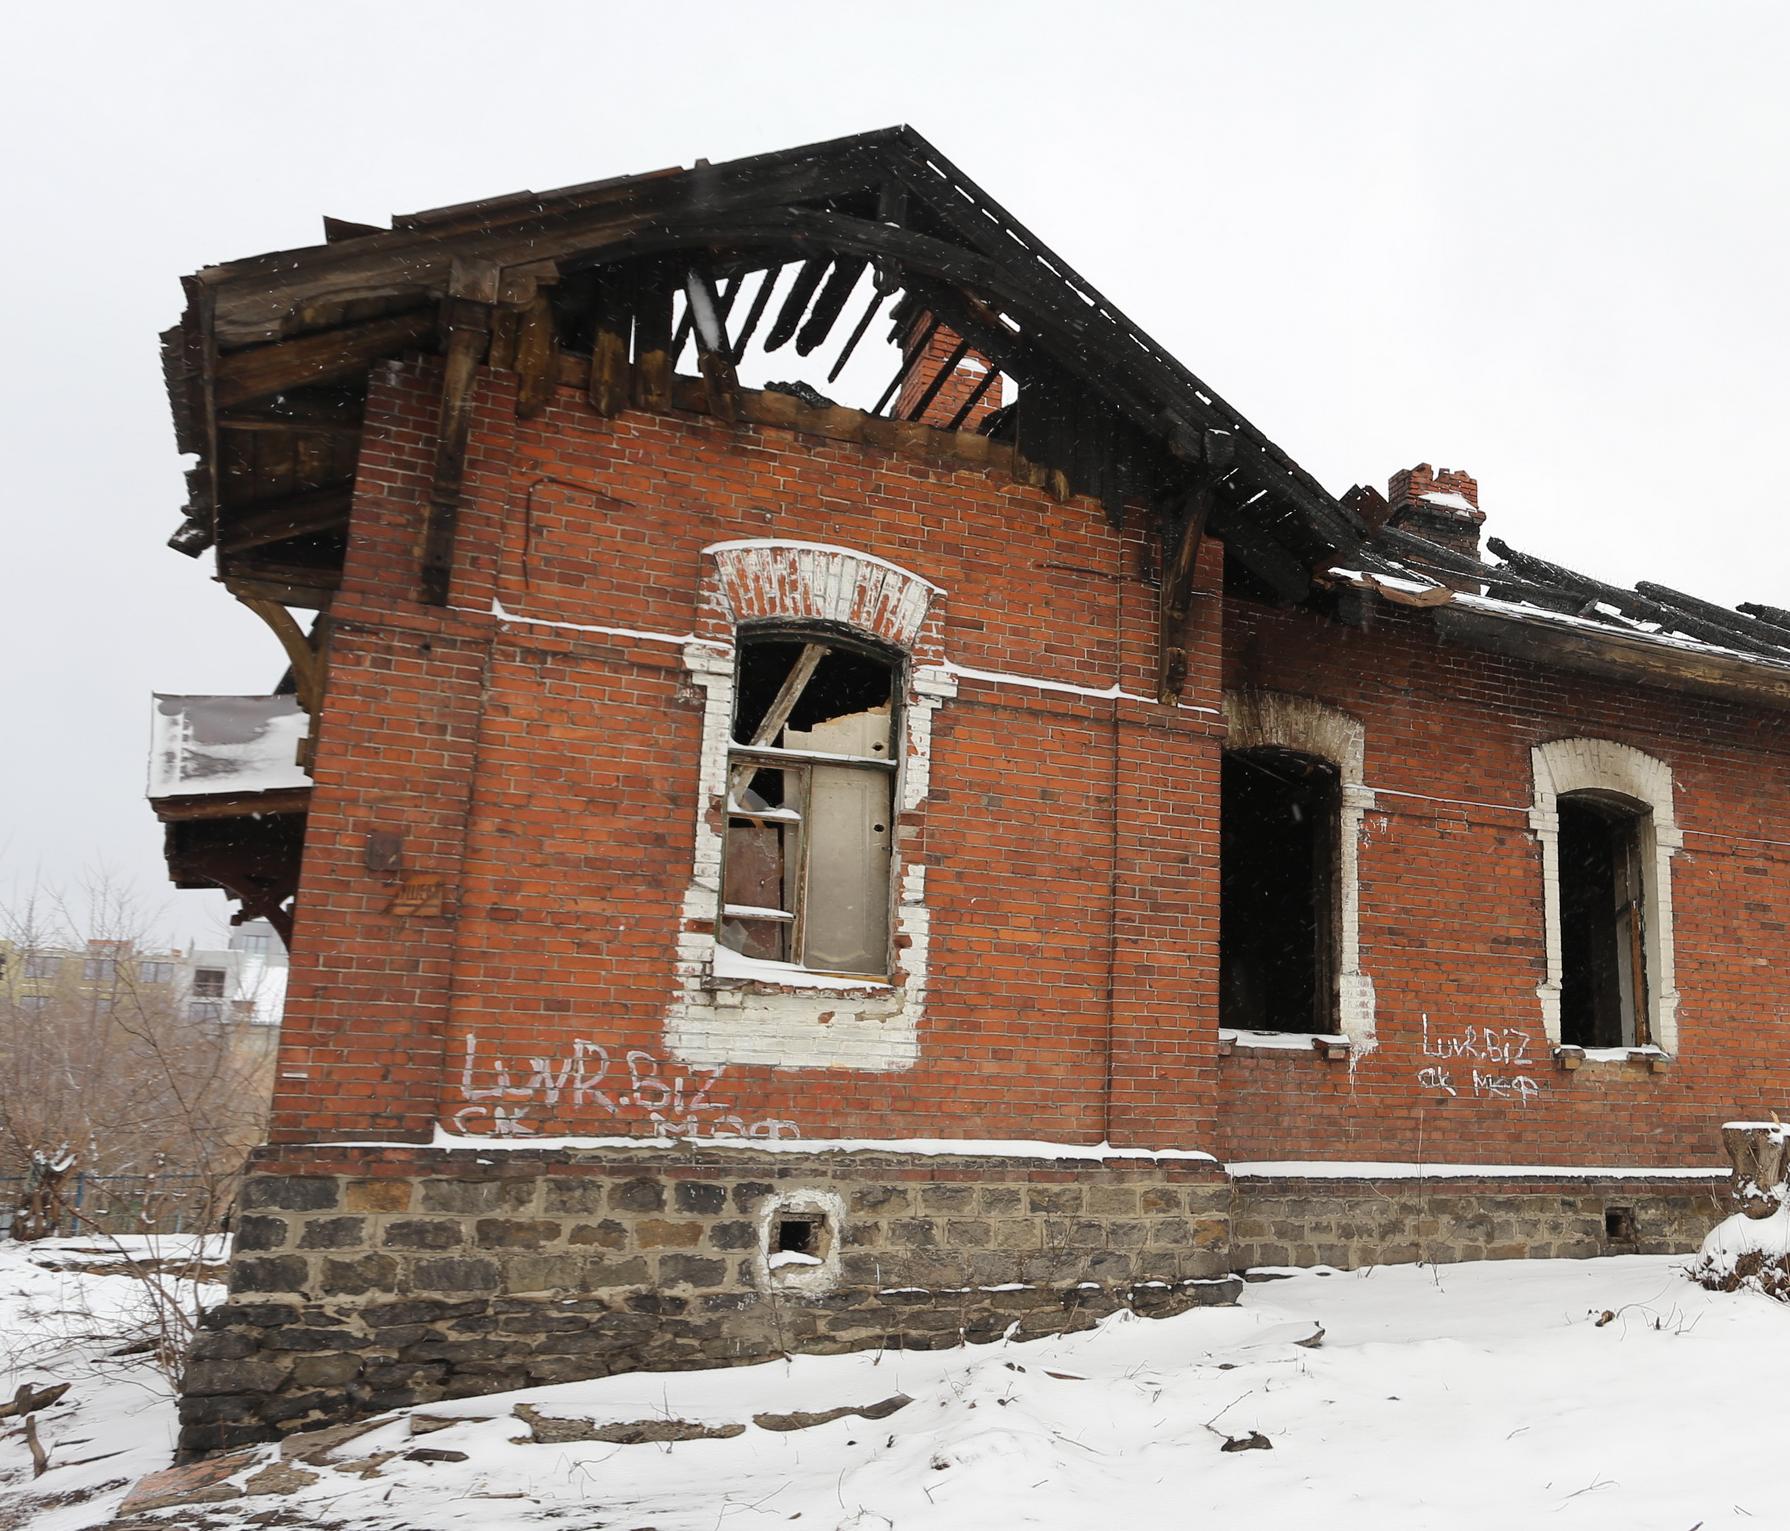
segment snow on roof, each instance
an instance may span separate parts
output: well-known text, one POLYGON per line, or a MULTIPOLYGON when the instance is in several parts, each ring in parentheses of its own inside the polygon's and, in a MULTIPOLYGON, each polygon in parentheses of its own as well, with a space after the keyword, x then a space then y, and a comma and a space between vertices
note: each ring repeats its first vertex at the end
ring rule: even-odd
POLYGON ((311 778, 296 764, 297 749, 308 728, 308 717, 293 696, 204 696, 155 694, 153 712, 148 797, 247 793, 308 786, 311 778))

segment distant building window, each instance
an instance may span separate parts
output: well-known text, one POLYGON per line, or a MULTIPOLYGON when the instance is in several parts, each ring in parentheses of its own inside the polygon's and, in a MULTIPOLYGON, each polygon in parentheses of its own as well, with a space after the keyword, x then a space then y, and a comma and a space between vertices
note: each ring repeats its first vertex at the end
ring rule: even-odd
POLYGON ((49 997, 42 995, 23 995, 18 998, 17 1003, 20 1010, 25 1013, 32 1014, 41 1012, 47 1008, 50 1002, 49 997))
POLYGON ((172 961, 151 960, 138 963, 137 973, 140 981, 152 984, 165 984, 172 981, 176 965, 172 961))
POLYGON ((87 957, 83 965, 83 979, 89 982, 111 982, 116 978, 117 960, 111 957, 87 957))
POLYGON ((223 1019, 224 1011, 223 1002, 216 1000, 197 1000, 188 1005, 188 1020, 199 1022, 217 1023, 223 1019))
POLYGON ((34 954, 26 957, 24 965, 24 977, 29 978, 46 979, 58 976, 60 965, 60 958, 52 954, 34 954))
POLYGON ((221 999, 224 995, 227 975, 223 968, 196 968, 193 973, 192 992, 196 997, 221 999))
POLYGON ((242 929, 232 935, 229 943, 231 948, 245 953, 265 955, 271 951, 273 938, 271 932, 264 930, 242 929))
POLYGON ((113 994, 107 993, 93 995, 94 1013, 100 1015, 107 1015, 113 1012, 115 1002, 113 994))

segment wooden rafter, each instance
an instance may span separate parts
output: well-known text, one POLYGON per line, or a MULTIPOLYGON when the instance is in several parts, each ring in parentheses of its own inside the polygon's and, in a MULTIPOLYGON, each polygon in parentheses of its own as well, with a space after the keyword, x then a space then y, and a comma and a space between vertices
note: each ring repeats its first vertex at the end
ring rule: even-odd
POLYGON ((422 542, 421 571, 421 598, 427 604, 446 605, 453 562, 453 550, 471 421, 473 389, 489 338, 490 308, 470 300, 457 299, 443 306, 447 335, 437 426, 435 458, 422 542))
POLYGON ((223 411, 307 385, 359 377, 375 361, 433 340, 437 321, 433 305, 408 313, 224 354, 217 359, 214 375, 214 408, 223 411))
POLYGON ((349 520, 353 490, 352 484, 345 483, 304 491, 276 500, 225 509, 219 540, 219 552, 227 556, 298 537, 340 530, 349 520))

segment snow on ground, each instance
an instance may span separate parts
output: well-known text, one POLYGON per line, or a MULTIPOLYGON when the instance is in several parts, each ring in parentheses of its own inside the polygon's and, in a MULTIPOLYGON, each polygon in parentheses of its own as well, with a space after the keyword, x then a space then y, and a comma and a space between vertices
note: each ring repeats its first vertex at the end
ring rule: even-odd
MULTIPOLYGON (((829 1531, 987 1531, 992 1528, 1247 1526, 1253 1531, 1548 1527, 1670 1531, 1790 1525, 1781 1471, 1778 1367, 1790 1336, 1790 1309, 1753 1294, 1712 1294, 1684 1279, 1681 1258, 1628 1257, 1597 1260, 1384 1267, 1353 1273, 1302 1272, 1247 1287, 1241 1306, 1155 1321, 1119 1316, 1088 1335, 935 1352, 808 1357, 722 1371, 643 1374, 435 1405, 400 1415, 337 1450, 296 1493, 166 1512, 168 1524, 184 1527, 313 1526, 372 1531, 581 1527, 740 1531, 786 1524, 829 1531), (535 1444, 516 1404, 547 1418, 610 1424, 673 1420, 738 1430, 727 1437, 629 1445, 583 1440, 535 1444), (792 1431, 757 1426, 758 1413, 875 1405, 899 1393, 913 1401, 875 1421, 855 1415, 792 1431), (1221 1450, 1257 1431, 1272 1449, 1221 1450)), ((119 1449, 113 1462, 52 1470, 37 1490, 161 1465, 172 1412, 142 1377, 78 1383, 72 1403, 48 1411, 57 1455, 119 1449)), ((57 1322, 43 1277, 13 1250, 0 1259, 8 1323, 57 1322)), ((63 1531, 104 1520, 102 1501, 19 1520, 33 1531, 63 1531)), ((0 1440, 0 1526, 21 1482, 22 1447, 0 1440)), ((271 1445, 235 1476, 238 1484, 280 1455, 271 1445)))
MULTIPOLYGON (((151 1351, 114 1355, 133 1341, 154 1340, 167 1330, 149 1285, 130 1272, 152 1262, 178 1267, 196 1256, 220 1262, 227 1254, 224 1241, 150 1236, 100 1236, 24 1243, 0 1239, 0 1404, 11 1400, 19 1385, 71 1384, 68 1395, 36 1416, 41 1442, 49 1454, 50 1470, 33 1481, 30 1456, 18 1420, 0 1420, 0 1530, 64 1531, 104 1522, 135 1478, 169 1464, 177 1426, 170 1386, 151 1351)), ((209 1282, 198 1288, 169 1274, 160 1290, 191 1314, 196 1300, 221 1301, 223 1286, 209 1282)))

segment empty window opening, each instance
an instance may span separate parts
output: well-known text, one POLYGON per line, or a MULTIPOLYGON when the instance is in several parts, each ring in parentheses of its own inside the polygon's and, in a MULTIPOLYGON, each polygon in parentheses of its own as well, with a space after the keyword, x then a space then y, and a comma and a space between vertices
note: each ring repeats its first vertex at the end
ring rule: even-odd
POLYGON ((1609 1243, 1634 1243, 1637 1239, 1636 1213, 1634 1207, 1612 1206, 1606 1208, 1604 1214, 1605 1236, 1609 1243))
POLYGON ((1649 1044, 1644 834, 1648 814, 1628 803, 1601 794, 1579 793, 1559 799, 1559 880, 1562 966, 1561 985, 1561 1041, 1581 1047, 1645 1046, 1649 1044))
POLYGON ((1267 747, 1225 753, 1221 783, 1220 1018, 1224 1027, 1267 1032, 1332 1032, 1336 1025, 1340 783, 1338 769, 1328 761, 1293 751, 1267 747))
POLYGON ((777 1214, 771 1221, 767 1263, 772 1272, 794 1273, 823 1266, 830 1244, 830 1232, 825 1214, 817 1211, 805 1211, 798 1214, 777 1214))
POLYGON ((721 945, 745 957, 787 963, 817 971, 882 978, 889 972, 894 790, 897 758, 896 661, 879 653, 831 638, 743 636, 739 646, 736 704, 728 773, 728 818, 718 936, 721 945))

